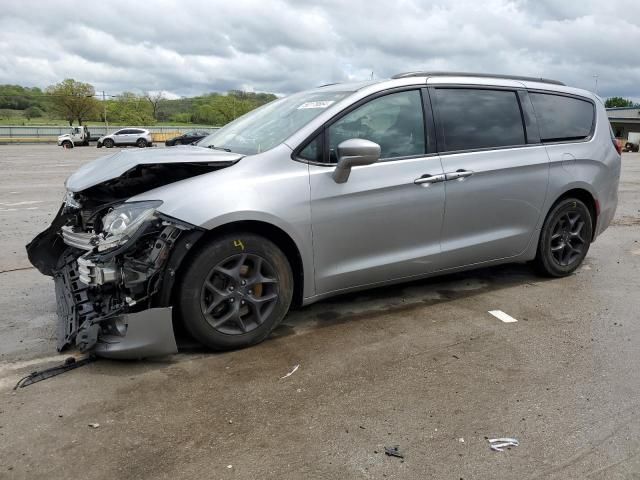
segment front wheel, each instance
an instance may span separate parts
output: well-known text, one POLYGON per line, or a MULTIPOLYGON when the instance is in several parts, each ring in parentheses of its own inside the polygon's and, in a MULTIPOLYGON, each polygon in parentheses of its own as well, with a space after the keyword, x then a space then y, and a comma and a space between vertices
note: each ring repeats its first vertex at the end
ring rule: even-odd
POLYGON ((103 145, 107 148, 111 148, 114 146, 114 142, 113 140, 108 138, 103 141, 103 145))
POLYGON ((62 142, 62 147, 66 149, 74 148, 73 147, 73 145, 71 141, 66 140, 62 142))
POLYGON ((177 300, 179 314, 187 329, 194 338, 213 350, 225 350, 244 347, 258 343, 266 339, 282 320, 288 311, 293 296, 293 274, 287 258, 275 244, 266 238, 250 233, 238 233, 220 237, 200 250, 188 263, 180 284, 177 300))
POLYGON ((582 201, 574 198, 569 198, 561 201, 551 209, 544 223, 541 234, 536 258, 534 263, 538 271, 545 275, 555 277, 564 277, 575 271, 580 265, 586 256, 590 246, 593 230, 592 218, 588 208, 582 201))

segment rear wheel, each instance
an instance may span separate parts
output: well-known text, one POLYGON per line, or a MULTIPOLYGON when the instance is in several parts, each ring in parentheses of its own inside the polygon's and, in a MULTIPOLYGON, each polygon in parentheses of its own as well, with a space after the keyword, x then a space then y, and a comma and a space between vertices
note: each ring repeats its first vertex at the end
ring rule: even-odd
POLYGON ((147 142, 145 139, 141 138, 137 140, 136 144, 139 148, 143 148, 147 147, 147 142))
POLYGON ((586 256, 590 246, 593 229, 592 219, 588 207, 581 201, 574 198, 569 198, 561 201, 551 209, 543 226, 538 247, 537 255, 534 263, 538 271, 546 275, 554 277, 561 277, 569 275, 578 268, 586 256))
POLYGON ((114 141, 111 139, 108 138, 103 141, 103 145, 107 148, 112 148, 114 145, 114 141))
POLYGON ((240 233, 221 237, 199 251, 191 260, 186 268, 178 295, 178 310, 187 329, 195 339, 214 350, 224 350, 249 346, 263 341, 284 318, 291 303, 293 291, 293 275, 287 258, 275 244, 266 238, 251 233, 240 233))

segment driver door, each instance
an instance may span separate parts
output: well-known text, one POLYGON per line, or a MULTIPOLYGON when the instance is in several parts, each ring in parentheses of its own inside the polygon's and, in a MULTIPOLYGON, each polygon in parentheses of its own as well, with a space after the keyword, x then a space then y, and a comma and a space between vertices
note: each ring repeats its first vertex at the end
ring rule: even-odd
POLYGON ((440 260, 440 235, 443 219, 445 195, 442 164, 436 154, 430 106, 425 91, 414 89, 390 93, 357 103, 355 108, 326 125, 322 133, 300 152, 299 157, 313 162, 309 164, 316 292, 320 294, 422 275, 438 269, 440 260), (335 168, 337 144, 350 138, 363 138, 381 145, 381 158, 377 163, 353 168, 347 183, 338 184, 331 178, 335 168))
POLYGON ((128 135, 127 136, 128 130, 124 129, 114 133, 113 140, 114 138, 114 143, 118 145, 122 145, 126 143, 128 135))

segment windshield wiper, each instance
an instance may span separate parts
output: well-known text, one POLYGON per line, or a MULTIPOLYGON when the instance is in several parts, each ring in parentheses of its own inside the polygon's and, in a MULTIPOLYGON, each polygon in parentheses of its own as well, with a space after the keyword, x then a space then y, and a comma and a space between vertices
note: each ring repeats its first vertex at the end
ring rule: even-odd
POLYGON ((222 147, 218 147, 214 145, 210 144, 212 145, 208 145, 207 148, 211 149, 220 150, 228 152, 231 152, 231 149, 222 147))

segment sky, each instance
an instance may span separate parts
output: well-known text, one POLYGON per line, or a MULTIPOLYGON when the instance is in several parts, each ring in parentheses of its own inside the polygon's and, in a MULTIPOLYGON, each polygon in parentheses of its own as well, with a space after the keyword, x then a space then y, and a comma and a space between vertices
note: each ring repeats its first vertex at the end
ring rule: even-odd
POLYGON ((432 1, 388 0, 328 0, 312 2, 301 0, 159 0, 154 2, 123 0, 82 1, 52 0, 0 0, 0 83, 45 87, 69 77, 93 84, 97 90, 116 95, 123 92, 165 91, 171 97, 190 96, 213 91, 223 92, 232 89, 286 94, 327 83, 388 77, 396 73, 415 70, 443 70, 531 75, 557 79, 570 85, 596 91, 602 96, 623 96, 640 102, 640 0, 436 0, 432 1))

